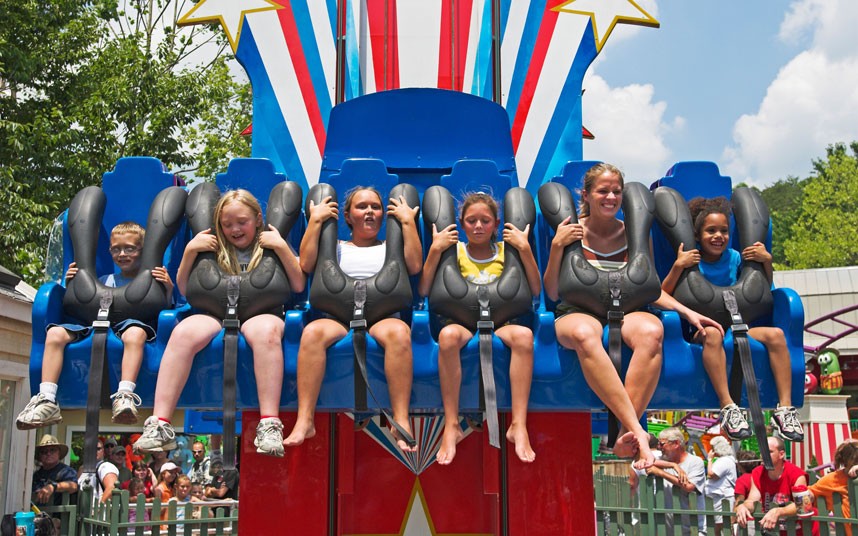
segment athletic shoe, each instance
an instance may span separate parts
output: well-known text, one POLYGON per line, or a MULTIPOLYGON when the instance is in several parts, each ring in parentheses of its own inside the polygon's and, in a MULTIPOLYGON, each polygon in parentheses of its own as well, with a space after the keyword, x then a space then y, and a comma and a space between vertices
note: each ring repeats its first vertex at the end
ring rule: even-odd
POLYGON ((803 428, 797 417, 797 411, 795 407, 791 406, 778 406, 774 411, 771 419, 771 423, 781 437, 788 439, 792 441, 800 442, 804 440, 804 435, 803 428))
POLYGON ((159 419, 155 416, 150 416, 144 423, 144 427, 142 435, 133 445, 133 451, 136 453, 142 453, 166 451, 176 449, 175 432, 172 426, 168 423, 159 419))
POLYGON ((59 406, 56 403, 48 400, 41 392, 33 397, 19 414, 16 420, 16 427, 20 430, 29 430, 48 426, 62 422, 62 418, 59 406))
POLYGON ((135 393, 128 391, 119 391, 109 397, 113 400, 112 405, 112 422, 118 424, 135 424, 138 420, 138 414, 137 407, 142 403, 140 397, 135 393))
POLYGON ((283 434, 283 425, 279 418, 263 418, 257 426, 254 444, 257 448, 257 452, 261 454, 277 457, 284 457, 283 434))
POLYGON ((753 433, 747 421, 743 411, 734 403, 728 405, 721 409, 720 418, 720 424, 721 428, 726 434, 728 438, 734 441, 740 441, 751 437, 753 433))

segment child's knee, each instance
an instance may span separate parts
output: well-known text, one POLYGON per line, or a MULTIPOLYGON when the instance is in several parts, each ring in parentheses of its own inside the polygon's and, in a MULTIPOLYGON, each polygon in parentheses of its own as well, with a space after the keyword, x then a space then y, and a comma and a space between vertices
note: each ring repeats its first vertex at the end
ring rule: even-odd
POLYGON ((504 330, 502 340, 513 350, 519 352, 524 351, 528 351, 532 352, 533 348, 534 338, 532 330, 523 326, 515 325, 510 325, 503 328, 504 330))
POLYGON ((58 344, 65 345, 69 343, 73 340, 73 336, 64 328, 60 326, 53 326, 48 331, 46 337, 46 344, 58 344))
POLYGON ((121 338, 123 344, 127 346, 131 345, 136 346, 143 346, 147 339, 147 334, 145 330, 136 326, 131 326, 122 333, 121 338))

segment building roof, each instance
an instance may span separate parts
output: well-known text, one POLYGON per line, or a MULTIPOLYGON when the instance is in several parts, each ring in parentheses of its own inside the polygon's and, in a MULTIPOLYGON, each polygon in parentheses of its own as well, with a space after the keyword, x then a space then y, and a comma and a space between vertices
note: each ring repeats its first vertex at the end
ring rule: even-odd
POLYGON ((0 303, 4 304, 2 308, 2 316, 30 323, 31 310, 37 291, 25 282, 17 275, 0 265, 0 303))
MULTIPOLYGON (((794 289, 801 297, 805 311, 805 324, 829 314, 858 304, 858 266, 847 267, 801 270, 778 271, 773 274, 776 287, 785 287, 794 289)), ((839 350, 842 355, 858 355, 858 332, 833 343, 833 347, 839 350)), ((848 327, 844 324, 828 320, 813 327, 815 331, 832 335, 843 332, 848 327)), ((815 347, 824 343, 827 337, 805 333, 805 346, 815 347)), ((853 325, 858 325, 858 310, 839 316, 840 319, 853 325)))

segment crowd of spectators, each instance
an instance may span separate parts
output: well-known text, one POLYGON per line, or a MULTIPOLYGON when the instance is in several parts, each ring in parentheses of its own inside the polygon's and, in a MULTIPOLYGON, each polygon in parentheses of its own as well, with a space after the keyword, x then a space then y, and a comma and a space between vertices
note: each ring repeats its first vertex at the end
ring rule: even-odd
MULTIPOLYGON (((35 450, 37 469, 33 474, 32 489, 32 502, 38 506, 52 506, 62 504, 62 494, 69 494, 72 504, 76 499, 76 494, 86 486, 92 488, 96 499, 103 502, 109 498, 115 488, 128 489, 133 500, 141 493, 149 503, 158 498, 162 504, 173 500, 181 505, 188 502, 238 500, 239 476, 238 469, 225 470, 219 450, 209 453, 206 442, 199 438, 183 443, 188 464, 183 463, 185 452, 153 452, 147 457, 132 455, 131 448, 134 439, 110 435, 100 438, 97 443, 97 465, 94 473, 87 473, 62 462, 70 452, 70 448, 51 435, 45 434, 40 439, 35 450)), ((73 458, 79 467, 83 452, 75 452, 73 458)), ((194 508, 194 517, 199 518, 200 508, 194 508)), ((139 517, 148 521, 149 512, 139 517)), ((166 510, 162 510, 162 520, 166 515, 166 510)), ((135 511, 130 517, 138 519, 135 511)))
MULTIPOLYGON (((709 534, 724 535, 737 534, 739 526, 750 535, 757 534, 753 513, 759 507, 757 521, 764 534, 788 534, 786 519, 819 513, 816 508, 817 498, 823 498, 831 515, 850 517, 849 481, 858 477, 858 439, 848 439, 835 448, 833 468, 811 485, 807 472, 787 460, 784 441, 777 436, 767 437, 767 447, 773 463, 772 470, 765 470, 759 453, 749 450, 736 450, 725 436, 716 436, 711 439, 706 461, 689 451, 684 433, 678 428, 673 427, 662 430, 657 437, 651 435, 651 445, 656 461, 650 468, 636 469, 633 464, 629 470, 629 483, 633 494, 640 495, 639 482, 648 475, 661 479, 665 492, 665 508, 681 510, 705 510, 705 499, 711 498, 714 510, 732 513, 714 517, 714 531, 707 532, 706 516, 697 516, 696 533, 691 525, 691 515, 681 514, 681 532, 684 536, 709 534), (841 495, 841 511, 833 512, 834 494, 841 495), (680 505, 672 505, 676 487, 680 505), (696 498, 696 505, 688 504, 692 492, 696 498)), ((812 522, 809 534, 797 522, 795 534, 819 535, 818 523, 812 522)), ((673 514, 667 514, 665 523, 671 530, 674 524, 673 514)), ((843 528, 848 536, 853 533, 848 525, 843 528)))

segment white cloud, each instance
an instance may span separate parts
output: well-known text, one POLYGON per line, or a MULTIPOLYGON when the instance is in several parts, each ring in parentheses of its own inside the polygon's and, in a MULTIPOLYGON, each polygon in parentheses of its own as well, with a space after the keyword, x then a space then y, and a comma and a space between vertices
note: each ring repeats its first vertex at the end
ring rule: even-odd
POLYGON ((792 4, 781 25, 779 36, 782 40, 795 43, 809 41, 808 49, 798 54, 781 69, 770 85, 757 112, 741 116, 734 125, 733 144, 724 150, 725 172, 738 180, 762 186, 791 175, 805 177, 810 173, 812 159, 823 157, 828 144, 855 141, 858 137, 855 126, 858 122, 858 49, 854 45, 854 29, 858 24, 858 3, 853 0, 803 0, 792 4))
POLYGON ((672 155, 664 140, 665 134, 684 128, 684 118, 678 117, 669 124, 665 120, 666 102, 653 102, 654 89, 651 84, 634 84, 612 89, 599 75, 587 75, 584 81, 583 125, 594 133, 595 140, 584 140, 584 158, 612 162, 625 170, 634 170, 634 175, 627 176, 629 180, 637 180, 647 183, 660 177, 671 162, 672 155))

